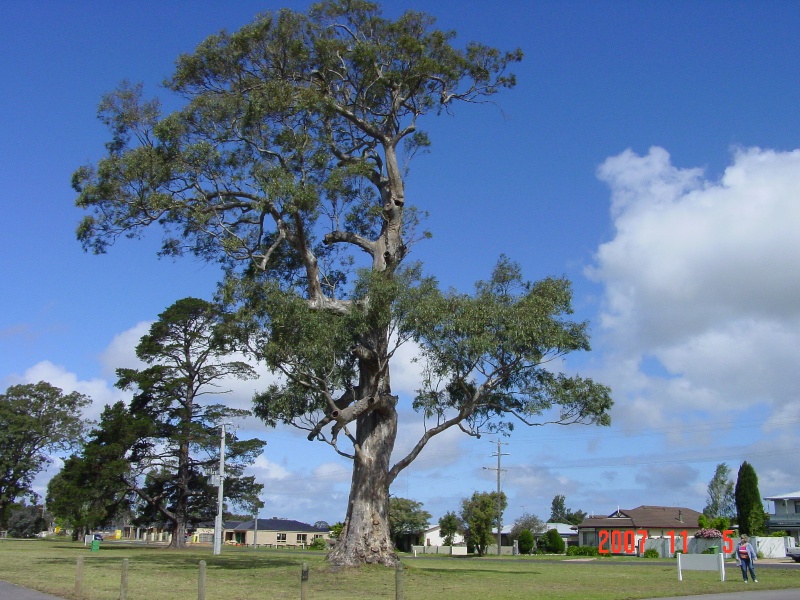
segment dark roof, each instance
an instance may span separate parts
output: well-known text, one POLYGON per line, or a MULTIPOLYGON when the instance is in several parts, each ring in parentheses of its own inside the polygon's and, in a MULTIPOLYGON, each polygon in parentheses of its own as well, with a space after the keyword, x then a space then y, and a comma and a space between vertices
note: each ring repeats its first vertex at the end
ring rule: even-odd
POLYGON ((701 513, 692 509, 682 507, 648 506, 644 505, 633 509, 619 509, 607 517, 588 517, 580 524, 578 528, 661 528, 672 529, 681 527, 690 528, 699 528, 699 518, 701 513))
MULTIPOLYGON (((269 519, 257 519, 257 529, 260 531, 281 531, 298 532, 321 533, 326 533, 330 531, 328 528, 319 528, 312 525, 294 520, 286 519, 273 518, 269 519)), ((253 520, 242 522, 232 529, 239 530, 253 530, 254 526, 253 520)))

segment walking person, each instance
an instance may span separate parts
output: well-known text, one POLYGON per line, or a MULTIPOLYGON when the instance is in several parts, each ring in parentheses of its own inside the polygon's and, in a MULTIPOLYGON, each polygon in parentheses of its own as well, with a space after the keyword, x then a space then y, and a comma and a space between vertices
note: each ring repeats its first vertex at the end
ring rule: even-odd
POLYGON ((737 548, 736 555, 737 560, 742 572, 744 582, 748 583, 748 569, 754 583, 759 582, 757 581, 753 565, 757 558, 755 549, 753 547, 749 542, 749 538, 745 533, 741 537, 740 542, 737 548))

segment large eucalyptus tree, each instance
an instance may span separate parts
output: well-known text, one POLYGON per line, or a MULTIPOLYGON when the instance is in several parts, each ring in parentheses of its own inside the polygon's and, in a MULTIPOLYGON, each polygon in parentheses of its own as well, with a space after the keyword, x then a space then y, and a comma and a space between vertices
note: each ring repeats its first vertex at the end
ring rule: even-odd
POLYGON ((516 265, 503 257, 489 280, 478 284, 475 294, 441 293, 433 279, 423 277, 419 265, 403 265, 411 243, 425 236, 417 232, 417 212, 405 201, 405 162, 430 142, 418 124, 423 117, 454 109, 458 104, 483 102, 516 82, 508 67, 522 58, 519 51, 505 52, 473 42, 457 48, 453 33, 436 30, 431 16, 409 11, 396 20, 384 19, 377 5, 361 0, 333 0, 314 5, 307 14, 284 10, 262 16, 236 33, 210 36, 193 54, 181 56, 168 87, 185 100, 184 108, 163 116, 158 101, 143 100, 140 86, 124 85, 103 99, 99 116, 113 131, 105 159, 77 171, 74 177, 78 205, 90 211, 77 232, 85 247, 101 253, 120 236, 135 236, 154 223, 164 228, 164 255, 192 254, 224 265, 227 273, 219 295, 235 313, 234 323, 254 354, 282 375, 281 383, 256 396, 256 412, 269 425, 288 423, 307 430, 309 439, 325 442, 354 463, 345 528, 329 558, 336 565, 395 564, 387 513, 389 485, 435 435, 455 425, 471 435, 511 428, 511 421, 608 424, 609 390, 591 380, 554 374, 543 365, 566 352, 588 349, 587 325, 570 321, 571 286, 563 278, 525 284, 516 265), (390 363, 398 344, 415 340, 427 367, 413 406, 426 417, 427 430, 408 455, 393 459, 399 400, 391 388, 390 363))

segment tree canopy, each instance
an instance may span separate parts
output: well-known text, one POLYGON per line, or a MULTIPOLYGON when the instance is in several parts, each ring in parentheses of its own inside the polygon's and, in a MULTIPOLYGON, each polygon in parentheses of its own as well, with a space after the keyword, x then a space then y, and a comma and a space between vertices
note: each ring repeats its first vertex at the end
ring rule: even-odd
POLYGON ((440 534, 443 539, 443 545, 448 546, 453 545, 455 536, 458 532, 460 527, 460 522, 455 512, 449 511, 439 519, 438 524, 440 528, 440 534))
POLYGON ((512 526, 510 533, 511 539, 518 539, 523 531, 528 531, 535 536, 535 535, 546 532, 546 523, 535 515, 526 512, 515 520, 512 526))
MULTIPOLYGON (((231 349, 231 340, 222 329, 222 316, 215 304, 193 298, 184 298, 164 310, 136 347, 136 355, 149 366, 141 370, 118 369, 118 387, 134 389, 134 397, 127 406, 122 402, 106 407, 82 454, 67 462, 50 490, 54 505, 64 517, 89 524, 108 518, 122 502, 134 503, 138 521, 144 524, 169 522, 172 532, 171 547, 183 547, 186 526, 212 519, 216 513, 216 491, 209 478, 219 463, 220 423, 244 417, 251 413, 206 400, 206 396, 226 393, 220 386, 223 379, 231 377, 250 378, 254 373, 246 362, 223 360, 231 349), (83 504, 74 503, 77 498, 83 498, 83 504)), ((244 469, 260 454, 265 443, 259 439, 239 440, 227 435, 225 496, 250 514, 261 504, 257 496, 262 487, 252 476, 243 476, 244 469)))
POLYGON ((255 357, 281 375, 280 382, 257 395, 255 413, 269 425, 290 424, 353 461, 353 476, 343 531, 329 558, 335 565, 396 564, 389 531, 388 492, 391 483, 418 455, 432 437, 454 426, 475 437, 486 431, 510 431, 515 423, 609 423, 610 390, 591 380, 552 371, 553 360, 570 352, 589 349, 587 324, 571 321, 571 289, 563 277, 525 283, 517 266, 505 257, 473 294, 440 291, 435 279, 424 275, 420 265, 404 263, 412 245, 428 235, 419 228, 423 213, 406 200, 405 181, 409 160, 431 144, 422 126, 424 117, 453 112, 459 104, 490 102, 497 93, 516 84, 510 67, 522 58, 520 50, 504 51, 474 42, 456 46, 455 33, 436 29, 432 16, 410 10, 395 20, 385 19, 377 5, 363 0, 327 0, 302 13, 285 10, 265 14, 238 31, 210 36, 191 54, 181 56, 166 86, 184 100, 184 107, 164 116, 158 101, 145 99, 140 85, 124 84, 103 98, 98 116, 112 131, 105 158, 81 168, 72 176, 78 205, 88 211, 77 234, 86 249, 102 253, 121 236, 137 237, 151 224, 163 228, 162 255, 192 254, 225 267, 219 298, 232 314, 230 324, 255 357), (413 407, 426 418, 426 431, 409 452, 390 464, 398 425, 398 396, 392 392, 390 362, 399 345, 414 341, 426 366, 413 407))
POLYGON ((745 460, 739 468, 734 492, 739 532, 743 534, 758 535, 764 532, 765 513, 760 492, 758 486, 758 477, 752 465, 745 460))
POLYGON ((431 517, 430 513, 423 509, 423 503, 404 498, 394 497, 390 497, 390 526, 393 536, 405 534, 421 534, 424 530, 428 528, 431 517))
POLYGON ((549 518, 549 522, 557 522, 578 525, 583 522, 587 513, 579 509, 574 511, 566 507, 566 500, 564 495, 556 495, 553 499, 551 505, 551 513, 549 518))
POLYGON ((497 492, 475 492, 472 497, 462 499, 462 504, 460 516, 461 524, 468 546, 472 546, 478 555, 482 556, 486 553, 488 546, 498 541, 492 528, 497 526, 500 518, 507 507, 507 499, 505 493, 500 492, 499 503, 497 492))
POLYGON ((35 476, 51 462, 50 452, 65 452, 81 443, 86 424, 82 416, 82 410, 92 402, 90 398, 77 392, 66 394, 60 389, 44 381, 33 384, 14 385, 8 388, 4 394, 0 394, 0 527, 6 527, 10 509, 18 498, 27 497, 35 501, 37 497, 31 486, 35 476))
POLYGON ((736 515, 736 507, 734 490, 735 484, 730 478, 731 471, 726 463, 719 463, 716 467, 715 472, 708 485, 708 501, 703 510, 703 514, 710 519, 716 519, 722 517, 730 519, 736 515))

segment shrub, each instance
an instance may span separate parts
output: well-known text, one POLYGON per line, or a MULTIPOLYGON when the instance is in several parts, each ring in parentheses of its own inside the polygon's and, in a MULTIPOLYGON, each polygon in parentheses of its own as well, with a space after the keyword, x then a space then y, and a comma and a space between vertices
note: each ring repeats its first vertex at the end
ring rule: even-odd
POLYGON ((786 537, 788 536, 788 532, 786 531, 777 531, 770 534, 769 537, 786 537))
POLYGON ((315 550, 326 550, 328 547, 328 543, 325 539, 320 537, 313 540, 309 546, 310 549, 315 550))
POLYGON ((721 539, 723 536, 722 532, 716 529, 710 528, 704 528, 697 531, 694 536, 695 538, 710 539, 721 539))
POLYGON ((645 558, 660 558, 660 554, 655 548, 651 548, 644 551, 643 556, 645 558))
POLYGON ((565 544, 563 540, 556 529, 549 529, 542 538, 543 546, 547 552, 559 554, 564 553, 565 548, 565 544))
POLYGON ((529 554, 534 546, 534 539, 531 531, 526 529, 520 532, 518 540, 518 548, 520 553, 525 554, 529 554))
POLYGON ((731 528, 731 522, 730 518, 726 517, 717 517, 711 521, 709 527, 721 531, 727 530, 731 528))
POLYGON ((589 546, 568 546, 565 553, 569 556, 599 556, 599 552, 597 547, 589 546))

